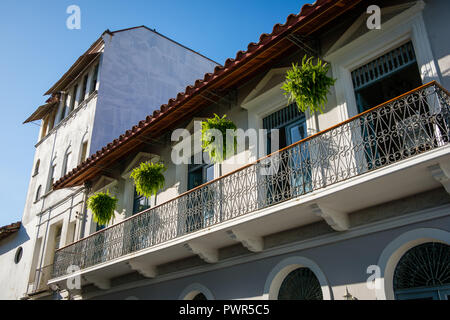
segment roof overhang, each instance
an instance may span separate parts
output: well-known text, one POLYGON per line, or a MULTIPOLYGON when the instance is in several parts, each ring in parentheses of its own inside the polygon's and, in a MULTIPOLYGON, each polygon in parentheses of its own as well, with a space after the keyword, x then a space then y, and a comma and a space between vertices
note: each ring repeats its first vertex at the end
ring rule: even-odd
POLYGON ((113 163, 138 150, 145 141, 144 137, 155 137, 167 130, 174 129, 181 120, 193 116, 197 111, 212 103, 207 92, 225 92, 240 85, 247 79, 267 68, 278 58, 298 48, 286 37, 291 34, 297 34, 308 36, 360 3, 363 0, 318 0, 313 4, 307 4, 303 6, 301 11, 298 15, 293 14, 289 15, 285 24, 279 24, 275 25, 271 34, 262 34, 258 43, 249 43, 247 51, 239 51, 234 59, 228 59, 223 67, 219 66, 215 68, 214 73, 209 73, 205 75, 203 80, 197 80, 193 86, 188 86, 184 92, 180 93, 173 99, 131 129, 97 152, 54 184, 55 189, 78 186, 98 176, 113 163))
POLYGON ((54 94, 62 91, 72 82, 79 76, 81 72, 95 60, 98 58, 101 53, 99 52, 92 53, 86 53, 79 57, 77 60, 63 76, 47 91, 44 95, 54 94))
POLYGON ((6 226, 0 227, 0 241, 8 237, 13 234, 18 232, 21 226, 21 222, 17 222, 6 226))
POLYGON ((51 102, 53 103, 49 103, 39 106, 35 112, 27 119, 22 123, 25 124, 34 121, 43 119, 53 108, 56 104, 57 106, 57 102, 51 102))

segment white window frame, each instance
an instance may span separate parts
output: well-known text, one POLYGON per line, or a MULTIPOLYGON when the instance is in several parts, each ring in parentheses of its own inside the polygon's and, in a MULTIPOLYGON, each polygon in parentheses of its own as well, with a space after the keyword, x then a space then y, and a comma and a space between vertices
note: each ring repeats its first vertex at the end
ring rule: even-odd
MULTIPOLYGON (((256 129, 258 133, 263 127, 263 119, 273 113, 286 107, 290 104, 287 97, 283 93, 281 88, 283 81, 275 85, 270 89, 259 94, 258 94, 261 90, 273 76, 280 73, 285 74, 288 68, 279 68, 270 70, 266 75, 244 101, 241 106, 248 111, 248 127, 256 129)), ((308 136, 317 132, 318 132, 317 118, 316 114, 311 115, 310 112, 305 112, 306 124, 308 136)), ((258 136, 258 146, 249 146, 250 156, 249 162, 253 162, 259 159, 262 155, 262 149, 265 143, 261 141, 262 137, 258 136)))
POLYGON ((184 289, 180 295, 178 299, 179 300, 193 300, 197 295, 201 293, 205 296, 207 300, 215 300, 215 298, 211 291, 205 286, 199 283, 193 283, 184 289))
POLYGON ((307 268, 312 271, 320 283, 322 291, 323 300, 333 300, 333 294, 327 278, 319 266, 312 260, 302 256, 292 256, 281 261, 273 268, 266 280, 262 300, 278 300, 279 291, 284 280, 292 271, 301 268, 307 268))
MULTIPOLYGON (((70 155, 72 159, 73 155, 73 153, 71 149, 71 146, 69 146, 66 150, 63 161, 62 171, 61 173, 61 177, 63 177, 68 173, 70 162, 69 164, 69 155, 70 155)), ((71 162, 72 160, 70 158, 70 160, 71 162)))
POLYGON ((340 118, 339 122, 345 121, 359 113, 357 106, 351 75, 351 71, 400 46, 408 41, 412 41, 416 57, 422 80, 424 84, 434 80, 439 82, 440 80, 435 61, 431 48, 422 14, 425 4, 422 0, 416 2, 416 4, 381 25, 381 30, 371 30, 348 44, 332 52, 328 52, 324 57, 325 60, 331 63, 333 74, 337 80, 335 84, 336 97, 340 118))

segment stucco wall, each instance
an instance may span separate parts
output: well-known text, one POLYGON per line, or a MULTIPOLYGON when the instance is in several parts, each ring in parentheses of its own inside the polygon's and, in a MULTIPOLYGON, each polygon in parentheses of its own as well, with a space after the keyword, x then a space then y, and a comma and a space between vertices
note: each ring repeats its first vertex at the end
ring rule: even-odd
POLYGON ((174 98, 180 92, 184 91, 187 85, 191 85, 198 79, 203 77, 205 73, 213 71, 216 64, 212 61, 179 45, 156 33, 144 28, 116 33, 112 36, 104 34, 105 48, 103 58, 103 64, 100 74, 99 100, 95 118, 96 125, 94 129, 92 144, 90 148, 91 153, 95 152, 115 139, 147 116, 152 115, 154 110, 159 109, 162 104, 166 104, 170 98, 174 98))
POLYGON ((0 245, 0 266, 2 266, 2 273, 0 277, 0 284, 10 289, 1 291, 0 299, 20 299, 27 291, 28 281, 32 280, 35 269, 46 266, 53 255, 45 240, 53 237, 51 226, 65 222, 63 227, 61 245, 65 245, 73 241, 73 230, 68 230, 69 222, 74 222, 76 212, 82 212, 81 202, 83 194, 75 192, 80 188, 72 188, 53 191, 46 194, 46 188, 49 180, 50 168, 52 162, 56 164, 55 181, 59 179, 62 175, 65 154, 69 147, 72 153, 71 162, 67 164, 69 170, 77 166, 81 153, 81 144, 85 138, 89 139, 92 132, 92 122, 97 99, 94 94, 90 99, 69 117, 55 127, 55 129, 37 144, 24 211, 20 232, 12 238, 7 238, 0 245), (19 264, 13 262, 16 250, 19 246, 23 247, 23 257, 19 264), (35 202, 38 185, 42 186, 41 199, 35 202), (40 162, 39 173, 34 175, 35 164, 39 158, 40 162), (35 248, 36 238, 42 238, 42 246, 35 248), (33 265, 33 258, 36 254, 38 263, 33 265))
POLYGON ((24 226, 22 225, 19 231, 15 234, 8 237, 0 242, 0 267, 1 265, 0 280, 1 287, 0 292, 0 300, 18 299, 23 296, 27 288, 27 281, 25 281, 25 275, 28 277, 34 249, 34 228, 33 226, 24 226), (19 263, 16 264, 14 260, 18 247, 22 247, 23 251, 22 258, 19 263))
POLYGON ((216 299, 261 299, 266 293, 264 287, 271 271, 282 261, 291 257, 299 257, 306 258, 314 262, 320 269, 324 275, 329 286, 332 290, 332 297, 337 300, 343 300, 347 288, 352 295, 359 299, 376 299, 376 290, 369 290, 366 286, 366 282, 370 274, 367 273, 367 266, 376 265, 384 249, 396 238, 408 231, 423 228, 430 228, 450 231, 450 217, 442 218, 408 225, 393 229, 357 237, 347 240, 303 250, 261 259, 254 255, 255 261, 242 263, 229 267, 220 268, 216 270, 203 272, 198 274, 160 282, 155 280, 153 284, 119 292, 93 297, 93 299, 125 299, 131 297, 135 297, 139 299, 178 299, 186 287, 198 283, 208 288, 216 299))

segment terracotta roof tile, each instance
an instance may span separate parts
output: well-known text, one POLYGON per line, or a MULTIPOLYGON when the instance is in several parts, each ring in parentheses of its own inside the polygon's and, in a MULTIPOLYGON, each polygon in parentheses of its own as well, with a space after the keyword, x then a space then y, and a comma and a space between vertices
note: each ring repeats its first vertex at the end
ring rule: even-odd
POLYGON ((6 226, 0 227, 0 240, 2 240, 15 233, 18 232, 21 226, 21 221, 14 223, 6 226))
MULTIPOLYGON (((213 73, 206 73, 203 78, 196 80, 193 86, 187 86, 185 92, 181 92, 177 94, 176 98, 171 98, 168 103, 161 106, 159 112, 154 112, 153 116, 147 116, 145 125, 141 128, 145 128, 150 125, 157 119, 167 112, 174 110, 175 106, 181 105, 185 99, 189 97, 193 94, 192 90, 196 92, 204 88, 210 84, 212 80, 222 76, 233 67, 240 65, 246 59, 257 53, 259 49, 263 48, 268 43, 282 33, 286 32, 294 26, 298 26, 300 22, 314 12, 326 5, 334 4, 338 1, 330 0, 318 0, 313 4, 305 4, 302 8, 299 14, 290 14, 287 18, 285 23, 275 25, 271 34, 264 33, 260 36, 259 43, 249 43, 246 51, 237 51, 235 59, 231 58, 227 59, 224 66, 216 66, 213 73)), ((123 134, 113 141, 112 146, 103 149, 92 155, 79 166, 71 171, 64 177, 60 179, 54 184, 54 188, 58 189, 62 182, 72 178, 88 167, 92 165, 101 158, 102 153, 105 155, 117 149, 123 144, 131 138, 139 131, 134 129, 140 125, 138 124, 123 134)))

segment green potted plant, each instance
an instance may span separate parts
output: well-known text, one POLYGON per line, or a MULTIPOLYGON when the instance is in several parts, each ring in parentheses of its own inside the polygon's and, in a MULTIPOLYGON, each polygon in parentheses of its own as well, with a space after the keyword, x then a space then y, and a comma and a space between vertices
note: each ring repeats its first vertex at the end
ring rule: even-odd
POLYGON ((284 94, 289 96, 289 103, 296 102, 300 112, 305 112, 309 109, 310 113, 319 112, 323 113, 323 108, 327 102, 327 95, 331 86, 333 86, 336 80, 327 75, 330 66, 318 58, 316 64, 313 63, 313 57, 309 58, 305 55, 300 66, 296 63, 292 65, 292 68, 287 71, 286 80, 282 87, 284 94))
POLYGON ((154 195, 156 196, 158 191, 164 188, 165 180, 163 173, 166 169, 165 165, 161 163, 143 162, 140 166, 134 169, 131 174, 131 179, 132 177, 136 186, 136 192, 140 195, 148 198, 154 195))
MULTIPOLYGON (((227 158, 227 143, 226 134, 228 130, 236 131, 237 127, 231 120, 226 119, 226 114, 222 118, 215 114, 214 113, 214 118, 207 119, 206 121, 202 122, 202 132, 201 136, 202 142, 202 147, 205 152, 207 152, 212 163, 219 163, 227 158), (222 153, 218 148, 220 143, 216 142, 213 133, 209 130, 214 129, 220 131, 222 135, 222 153)), ((235 151, 237 147, 237 140, 235 136, 233 139, 234 143, 233 150, 235 151)))
POLYGON ((114 218, 115 214, 114 214, 118 199, 110 195, 108 191, 106 193, 100 192, 95 194, 88 199, 88 207, 93 213, 93 217, 95 222, 96 222, 100 225, 106 225, 114 218))

